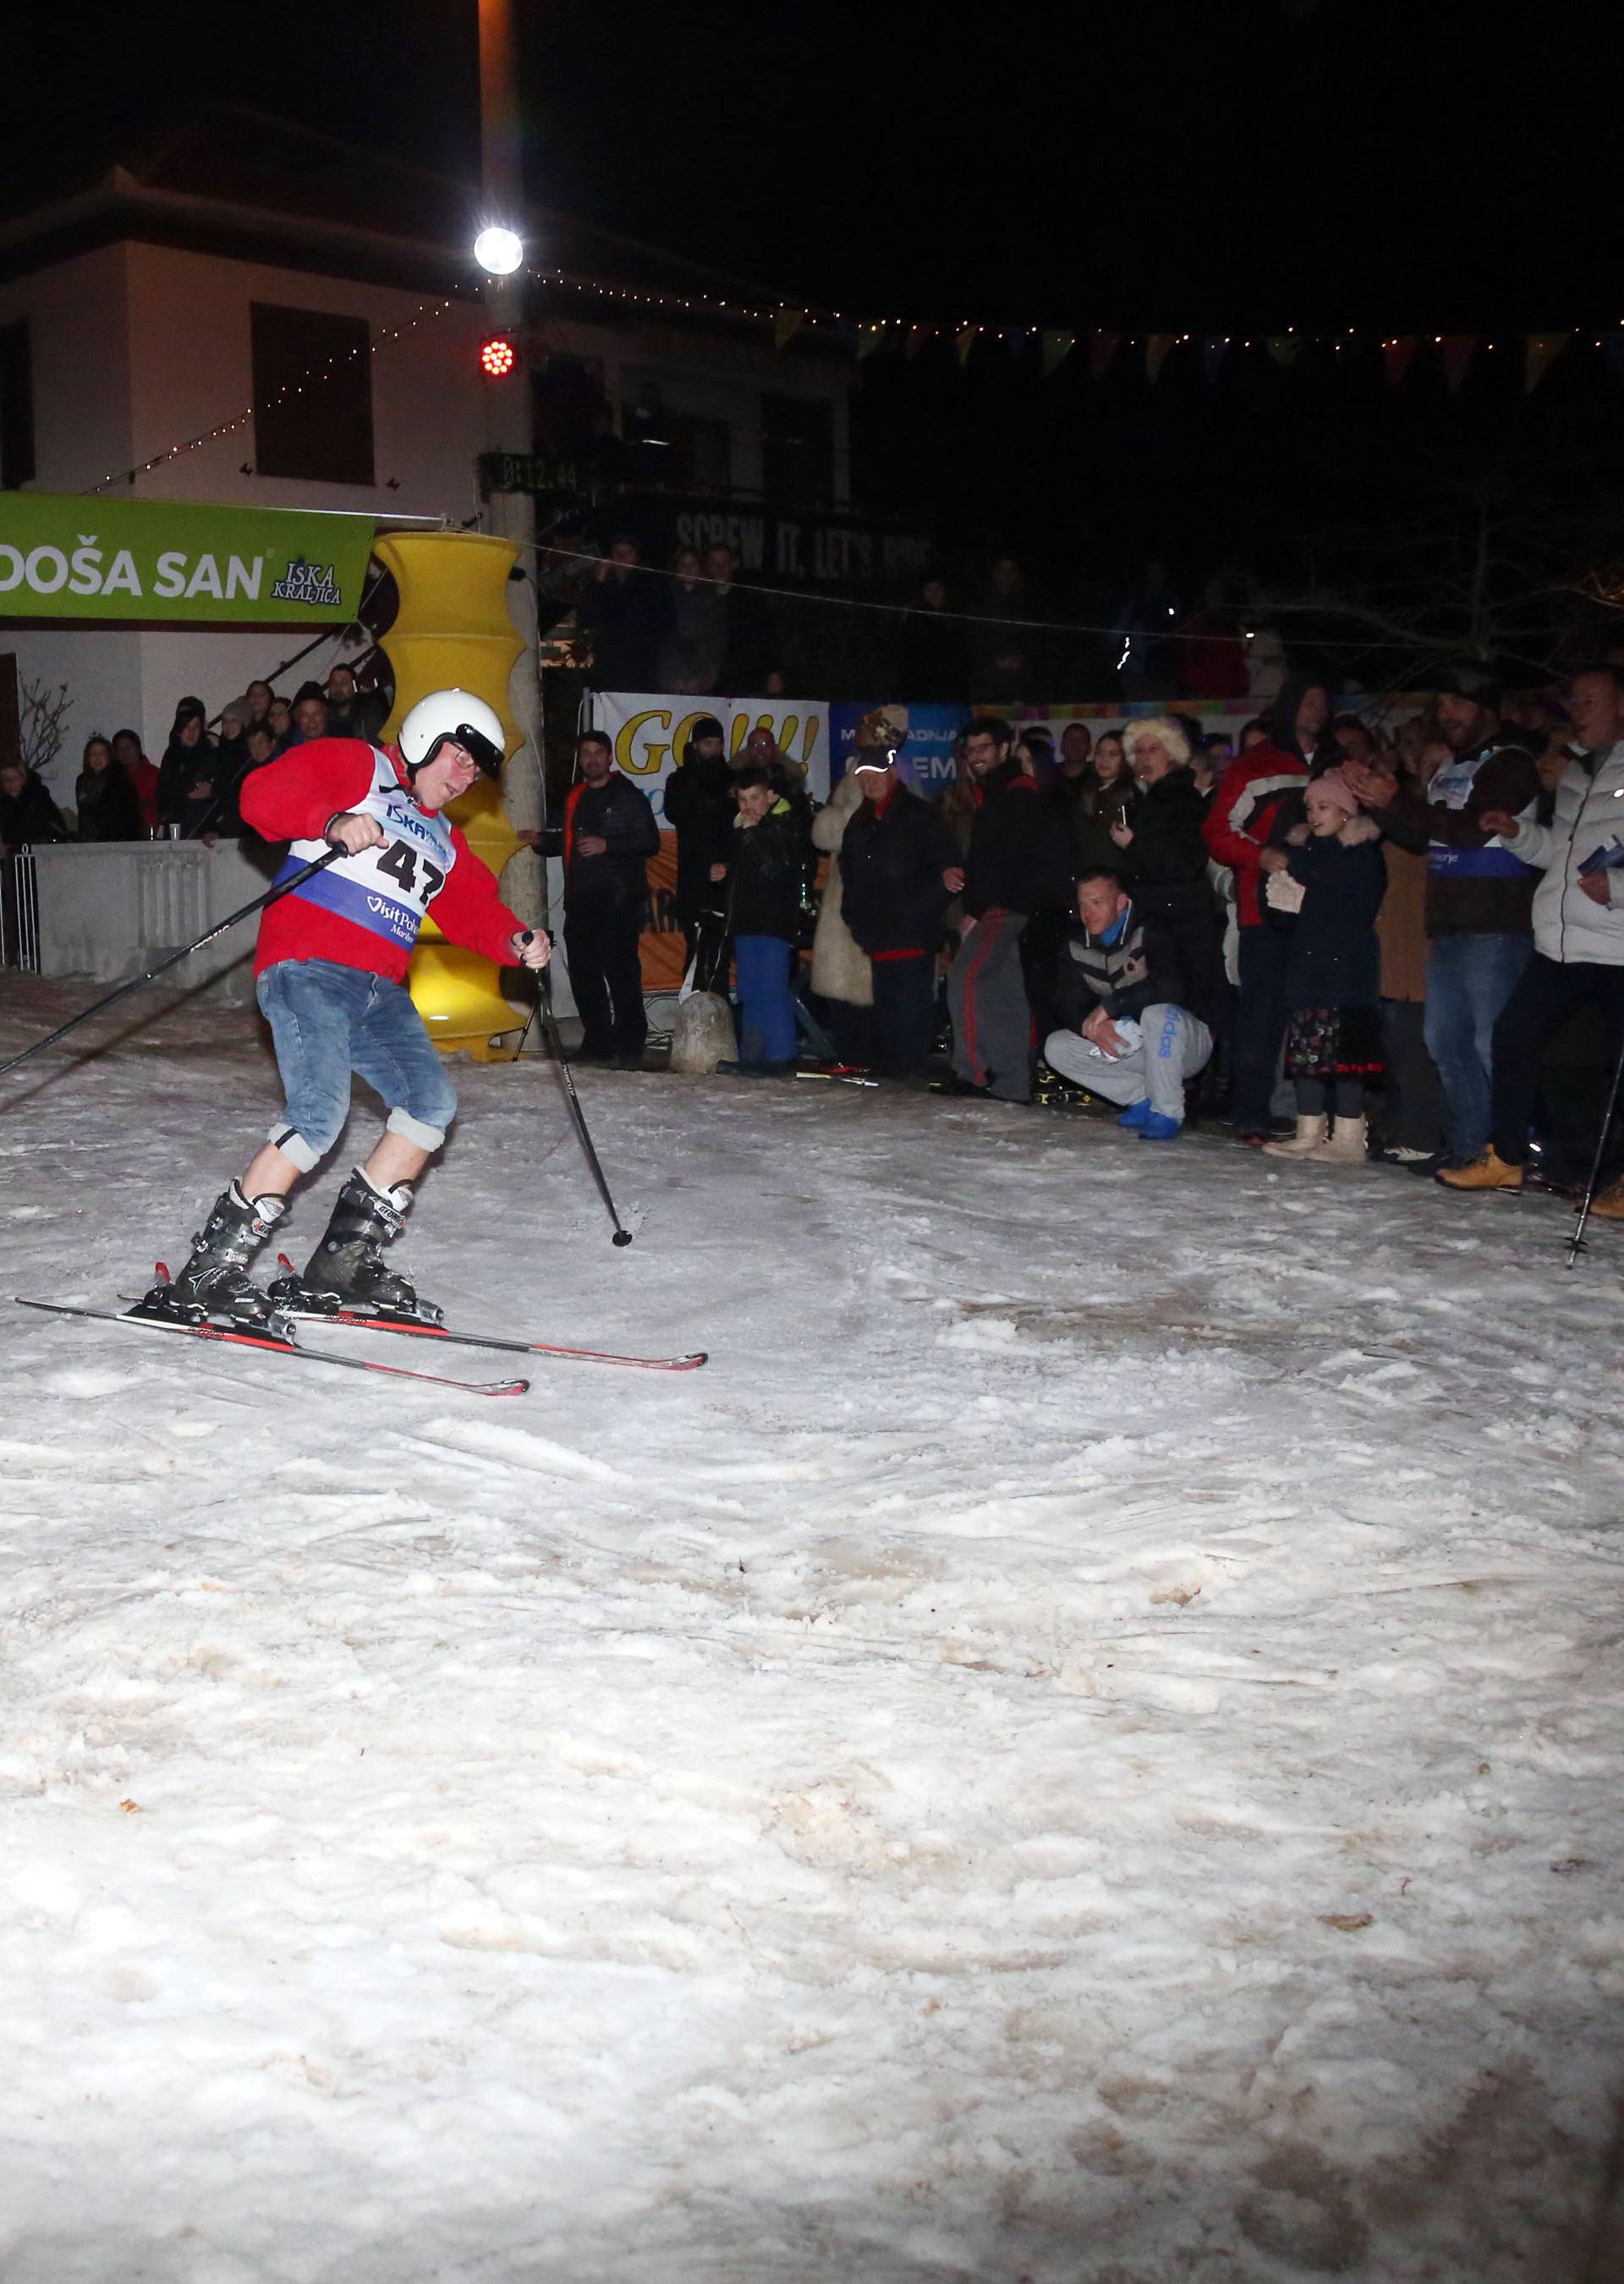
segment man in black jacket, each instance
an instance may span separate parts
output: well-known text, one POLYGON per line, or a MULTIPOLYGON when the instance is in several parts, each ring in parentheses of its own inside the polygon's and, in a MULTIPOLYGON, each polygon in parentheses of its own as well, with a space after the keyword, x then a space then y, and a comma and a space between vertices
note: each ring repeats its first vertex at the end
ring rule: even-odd
POLYGON ((900 782, 895 765, 896 746, 863 747, 855 764, 864 799, 847 823, 840 848, 842 919, 871 964, 878 1070, 885 1077, 903 1080, 923 1077, 928 1071, 934 1027, 936 954, 943 936, 948 902, 964 884, 956 846, 938 810, 900 782))
POLYGON ((733 773, 727 760, 722 723, 712 716, 700 716, 692 722, 678 764, 664 787, 664 813, 677 836, 676 907, 691 961, 696 952, 701 918, 725 903, 725 893, 714 875, 714 867, 725 867, 730 859, 735 810, 733 773))
POLYGON ((659 851, 659 834, 651 803, 615 767, 610 739, 601 732, 587 731, 576 742, 580 780, 566 798, 563 825, 543 836, 543 848, 565 857, 565 943, 569 976, 584 1034, 574 1060, 613 1061, 618 1068, 640 1069, 646 1036, 638 944, 647 898, 646 861, 659 851))
MULTIPOLYGON (((949 979, 955 1075, 965 1091, 986 1091, 997 1099, 1026 1103, 1032 1094, 1032 1014, 1021 966, 1021 938, 1032 914, 1070 907, 1073 866, 1066 816, 1055 799, 1016 763, 1006 763, 987 778, 984 801, 974 813, 964 872, 964 929, 949 979)), ((1007 724, 975 724, 1007 745, 1007 724)))
POLYGON ((1184 1121, 1184 1083, 1206 1064, 1214 1042, 1206 1025, 1189 1011, 1175 942, 1166 931, 1142 917, 1116 872, 1085 872, 1077 887, 1080 927, 1071 934, 1061 966, 1060 989, 1068 1025, 1049 1035, 1043 1057, 1052 1068, 1097 1094, 1126 1106, 1117 1123, 1149 1140, 1174 1139, 1184 1121))

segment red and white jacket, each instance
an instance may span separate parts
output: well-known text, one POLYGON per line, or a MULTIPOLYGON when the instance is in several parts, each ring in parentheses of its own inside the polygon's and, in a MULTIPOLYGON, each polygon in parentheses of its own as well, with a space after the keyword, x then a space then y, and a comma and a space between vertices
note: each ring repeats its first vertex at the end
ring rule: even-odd
POLYGON ((1266 739, 1253 745, 1230 763, 1216 786, 1202 827, 1209 855, 1235 873, 1238 921, 1243 927, 1262 925, 1260 861, 1280 803, 1307 781, 1308 770, 1302 759, 1266 739))
POLYGON ((255 954, 255 974, 281 961, 323 959, 402 982, 422 919, 429 910, 446 938, 504 965, 514 962, 511 937, 524 925, 500 901, 495 877, 441 812, 423 810, 413 796, 406 770, 394 752, 347 738, 313 739, 251 773, 241 784, 240 813, 267 841, 293 843, 277 878, 289 877, 325 849, 324 827, 340 811, 377 815, 386 836, 384 844, 340 859, 267 909, 262 917, 255 954))

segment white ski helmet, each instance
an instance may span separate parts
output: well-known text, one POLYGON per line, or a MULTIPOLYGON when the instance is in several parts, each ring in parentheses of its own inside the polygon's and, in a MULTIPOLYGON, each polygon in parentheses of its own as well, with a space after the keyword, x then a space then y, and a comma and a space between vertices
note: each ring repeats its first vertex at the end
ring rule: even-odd
POLYGON ((421 699, 405 716, 397 740, 402 759, 412 775, 430 763, 444 742, 452 741, 465 747, 488 778, 499 779, 505 752, 505 738, 501 720, 492 707, 474 694, 455 688, 436 691, 421 699))

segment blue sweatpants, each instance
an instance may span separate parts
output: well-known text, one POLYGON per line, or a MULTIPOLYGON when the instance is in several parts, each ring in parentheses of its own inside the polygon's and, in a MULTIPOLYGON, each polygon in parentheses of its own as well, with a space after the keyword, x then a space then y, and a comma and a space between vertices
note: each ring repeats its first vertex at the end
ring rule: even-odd
POLYGON ((790 981, 792 946, 778 936, 743 935, 734 938, 739 1019, 740 1059, 751 1062, 785 1063, 792 1060, 796 1047, 796 1025, 790 981))

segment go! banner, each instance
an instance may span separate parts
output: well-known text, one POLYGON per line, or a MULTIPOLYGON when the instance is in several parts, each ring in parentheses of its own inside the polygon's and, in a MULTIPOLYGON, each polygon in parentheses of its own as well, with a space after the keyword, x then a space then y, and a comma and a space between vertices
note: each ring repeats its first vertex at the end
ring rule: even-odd
POLYGON ((648 862, 649 906, 640 943, 641 973, 646 991, 674 990, 680 985, 685 965, 685 945, 675 908, 676 835, 665 821, 664 788, 677 766, 695 722, 708 716, 722 723, 727 754, 737 757, 753 728, 769 728, 785 756, 806 770, 807 789, 816 802, 827 800, 830 780, 829 705, 824 701, 784 698, 734 699, 652 693, 592 692, 588 696, 585 725, 609 735, 617 766, 651 800, 660 831, 660 852, 648 862))
POLYGON ((806 770, 807 789, 816 802, 827 800, 830 782, 829 704, 825 701, 780 698, 741 699, 592 692, 589 697, 589 726, 610 736, 617 765, 651 800, 664 830, 663 787, 679 763, 695 723, 707 716, 722 722, 728 755, 737 757, 753 729, 769 729, 785 757, 806 770))
POLYGON ((373 520, 366 515, 0 491, 0 619, 207 624, 333 623, 356 617, 373 539, 373 520))

